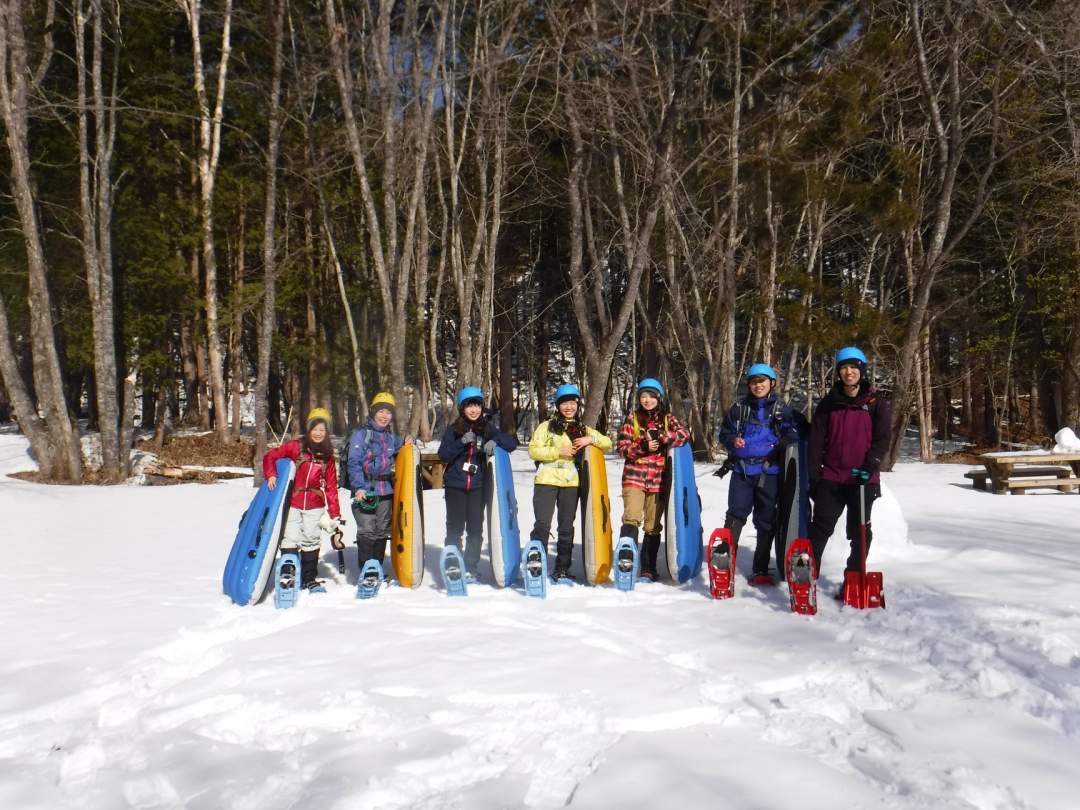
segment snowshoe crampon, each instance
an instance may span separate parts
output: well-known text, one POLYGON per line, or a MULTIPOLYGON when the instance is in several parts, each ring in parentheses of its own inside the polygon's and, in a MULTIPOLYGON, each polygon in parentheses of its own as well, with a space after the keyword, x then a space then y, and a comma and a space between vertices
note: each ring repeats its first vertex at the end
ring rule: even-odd
POLYGON ((624 537, 619 540, 615 550, 615 583, 617 588, 622 591, 632 591, 639 575, 640 558, 638 548, 632 538, 624 537))
POLYGON ((282 554, 277 562, 275 572, 275 580, 274 602, 276 608, 285 609, 295 606, 298 596, 298 579, 300 568, 300 559, 295 553, 287 552, 282 554))
POLYGON ((464 561, 460 551, 455 545, 448 545, 443 550, 440 557, 440 569, 448 596, 467 596, 467 590, 464 561))
POLYGON ((725 599, 734 597, 737 548, 734 544, 731 530, 727 528, 718 528, 713 532, 709 542, 709 552, 708 559, 711 596, 715 599, 725 599))
POLYGON ((786 575, 790 596, 791 610, 796 613, 806 615, 815 615, 817 610, 816 564, 810 542, 807 538, 798 538, 788 546, 786 558, 786 575))
POLYGON ((383 579, 383 570, 381 565, 376 559, 368 559, 363 566, 358 580, 357 589, 357 598, 362 599, 369 599, 377 596, 381 584, 383 579))

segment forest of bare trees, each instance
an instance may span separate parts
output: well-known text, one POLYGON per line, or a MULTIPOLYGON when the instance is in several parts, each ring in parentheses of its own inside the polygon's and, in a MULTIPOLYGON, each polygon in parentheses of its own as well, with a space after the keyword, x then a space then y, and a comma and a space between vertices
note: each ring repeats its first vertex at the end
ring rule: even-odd
POLYGON ((240 440, 241 419, 253 412, 257 451, 318 404, 330 408, 338 431, 364 417, 369 395, 393 390, 402 430, 427 437, 450 409, 454 388, 481 384, 508 428, 544 414, 558 382, 583 383, 589 420, 604 427, 627 404, 634 379, 659 375, 705 455, 751 361, 776 366, 784 394, 809 409, 830 383, 834 350, 855 343, 872 355, 875 382, 894 399, 894 461, 906 429, 917 429, 923 459, 934 457, 934 439, 962 436, 980 446, 1042 441, 1062 425, 1080 426, 1080 10, 1076 2, 1000 0, 737 0, 529 2, 522 0, 0 0, 0 217, 0 422, 16 417, 48 479, 81 481, 80 430, 100 431, 104 480, 124 479, 134 431, 198 425, 226 444, 240 440))

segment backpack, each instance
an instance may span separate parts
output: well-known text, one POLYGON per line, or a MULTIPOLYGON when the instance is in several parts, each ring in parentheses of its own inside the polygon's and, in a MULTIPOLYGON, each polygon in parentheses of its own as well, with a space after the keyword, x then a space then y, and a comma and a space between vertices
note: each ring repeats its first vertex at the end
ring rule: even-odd
POLYGON ((782 435, 783 411, 783 403, 778 399, 774 400, 770 417, 764 422, 759 422, 751 418, 751 405, 744 399, 740 406, 739 416, 736 421, 736 436, 742 436, 745 424, 759 424, 771 427, 778 438, 782 435))
MULTIPOLYGON (((349 478, 348 465, 351 446, 351 432, 346 441, 342 451, 339 455, 338 464, 338 474, 339 486, 343 486, 351 491, 353 487, 349 478)), ((358 429, 365 435, 364 450, 365 454, 373 442, 371 432, 366 426, 358 429)))

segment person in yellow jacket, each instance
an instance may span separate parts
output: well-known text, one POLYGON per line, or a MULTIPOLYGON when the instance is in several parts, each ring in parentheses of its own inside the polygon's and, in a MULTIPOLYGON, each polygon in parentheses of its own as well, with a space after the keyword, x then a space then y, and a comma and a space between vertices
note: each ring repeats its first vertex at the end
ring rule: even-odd
POLYGON ((574 579, 570 573, 574 533, 574 523, 579 494, 580 472, 584 449, 593 444, 603 451, 609 451, 613 445, 610 438, 593 429, 587 427, 580 422, 581 392, 577 385, 567 384, 559 387, 555 394, 556 412, 551 419, 538 425, 529 443, 529 455, 538 465, 533 500, 535 522, 530 536, 546 545, 556 507, 558 518, 557 552, 552 579, 574 579))

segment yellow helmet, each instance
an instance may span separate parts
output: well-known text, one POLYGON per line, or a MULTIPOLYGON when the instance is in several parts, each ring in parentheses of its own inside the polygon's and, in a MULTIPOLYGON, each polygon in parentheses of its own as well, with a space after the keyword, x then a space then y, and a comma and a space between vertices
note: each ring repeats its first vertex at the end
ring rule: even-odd
POLYGON ((393 409, 396 408, 396 401, 392 393, 384 391, 376 394, 371 403, 369 409, 373 411, 380 405, 388 406, 393 409))
POLYGON ((309 412, 306 421, 307 430, 311 430, 319 421, 324 422, 329 429, 332 419, 330 412, 326 409, 321 407, 316 407, 309 412))

